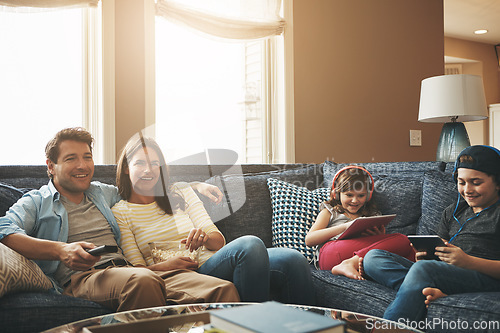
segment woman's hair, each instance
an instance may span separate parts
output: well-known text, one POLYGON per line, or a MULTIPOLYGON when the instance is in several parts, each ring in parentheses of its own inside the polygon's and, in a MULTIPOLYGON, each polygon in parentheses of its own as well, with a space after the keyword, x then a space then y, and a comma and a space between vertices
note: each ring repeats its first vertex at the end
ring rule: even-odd
MULTIPOLYGON (((94 139, 90 133, 85 128, 79 127, 75 127, 71 128, 66 128, 59 131, 47 144, 45 148, 45 154, 47 159, 54 163, 57 163, 59 156, 60 152, 59 148, 61 143, 68 140, 80 142, 85 143, 89 146, 91 153, 94 139)), ((47 170, 48 177, 52 179, 53 177, 49 170, 47 170)))
POLYGON ((132 194, 133 186, 128 173, 127 172, 129 168, 129 162, 138 150, 147 148, 155 151, 160 161, 160 178, 155 187, 155 200, 160 208, 167 214, 173 214, 173 210, 178 208, 185 209, 185 202, 178 194, 172 191, 169 176, 168 169, 162 152, 159 146, 154 139, 147 137, 143 137, 142 134, 136 134, 126 144, 122 151, 118 161, 117 168, 116 184, 118 187, 119 193, 124 199, 128 200, 132 194))
POLYGON ((368 195, 371 189, 374 184, 371 184, 371 177, 363 170, 355 168, 351 168, 343 171, 336 177, 335 184, 332 184, 332 190, 330 194, 330 201, 328 202, 333 208, 333 209, 339 213, 344 214, 345 210, 342 206, 340 198, 340 193, 350 191, 366 190, 367 194, 367 200, 359 211, 362 216, 372 216, 378 214, 378 212, 372 200, 368 200, 368 195))

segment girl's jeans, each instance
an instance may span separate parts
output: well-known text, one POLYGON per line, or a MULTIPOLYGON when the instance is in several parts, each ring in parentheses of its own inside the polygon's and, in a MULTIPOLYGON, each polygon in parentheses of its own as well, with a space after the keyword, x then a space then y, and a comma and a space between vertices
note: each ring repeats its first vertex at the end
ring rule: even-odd
POLYGON ((395 254, 382 250, 372 250, 367 253, 363 261, 364 271, 370 278, 381 284, 397 291, 396 297, 383 314, 385 319, 396 321, 401 318, 412 321, 422 321, 426 315, 425 297, 422 293, 423 289, 427 287, 437 288, 447 295, 459 293, 496 291, 500 291, 500 280, 491 277, 473 270, 461 268, 441 261, 431 260, 421 260, 414 263, 395 254))
POLYGON ((243 236, 227 244, 218 251, 198 269, 199 273, 208 275, 231 281, 235 284, 242 301, 249 302, 260 302, 269 300, 271 295, 272 299, 285 303, 314 305, 314 295, 310 267, 304 256, 297 251, 286 248, 273 248, 267 249, 262 241, 256 236, 243 236))

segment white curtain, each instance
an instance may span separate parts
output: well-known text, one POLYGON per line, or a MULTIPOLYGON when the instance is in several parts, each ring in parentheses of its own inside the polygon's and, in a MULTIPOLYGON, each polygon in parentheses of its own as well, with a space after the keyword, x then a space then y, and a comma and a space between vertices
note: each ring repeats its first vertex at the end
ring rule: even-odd
POLYGON ((90 7, 97 7, 99 0, 0 0, 0 11, 4 11, 27 12, 43 9, 75 8, 90 7))
POLYGON ((236 39, 249 40, 263 38, 278 35, 284 32, 285 22, 280 15, 281 0, 162 0, 158 0, 156 6, 156 15, 160 16, 179 24, 183 24, 202 32, 210 35, 228 39, 236 39))

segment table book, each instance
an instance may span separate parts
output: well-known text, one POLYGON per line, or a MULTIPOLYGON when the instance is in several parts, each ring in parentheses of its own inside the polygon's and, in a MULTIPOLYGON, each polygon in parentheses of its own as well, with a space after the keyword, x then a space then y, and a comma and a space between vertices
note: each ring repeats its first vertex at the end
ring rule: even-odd
POLYGON ((331 333, 344 332, 345 322, 327 317, 307 310, 303 310, 282 304, 278 302, 271 301, 265 303, 250 305, 244 305, 226 309, 210 311, 210 322, 213 327, 232 333, 274 333, 278 332, 283 333, 331 333))

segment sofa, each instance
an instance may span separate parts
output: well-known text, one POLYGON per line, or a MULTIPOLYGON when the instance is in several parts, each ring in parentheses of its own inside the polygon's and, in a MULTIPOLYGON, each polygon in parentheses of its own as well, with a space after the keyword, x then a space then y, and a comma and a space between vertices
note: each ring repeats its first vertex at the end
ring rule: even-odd
MULTIPOLYGON (((326 161, 320 164, 228 165, 205 166, 201 165, 169 166, 170 177, 175 181, 205 181, 219 187, 226 194, 222 204, 216 205, 201 197, 208 212, 228 242, 243 235, 256 235, 269 247, 289 247, 301 252, 310 262, 317 306, 351 311, 381 317, 386 307, 395 297, 395 291, 368 280, 357 281, 316 269, 314 264, 315 250, 306 246, 303 238, 314 221, 320 203, 328 197, 330 185, 334 175, 339 169, 347 165, 326 161)), ((375 190, 372 199, 383 214, 397 214, 387 227, 387 232, 398 232, 406 234, 432 234, 444 208, 457 200, 456 186, 451 176, 453 164, 440 162, 389 162, 385 163, 359 163, 373 174, 375 182, 375 190)), ((3 332, 35 332, 89 317, 107 314, 112 311, 90 301, 59 295, 50 290, 17 289, 0 297, 0 326, 3 332)), ((428 331, 459 331, 468 332, 478 327, 485 331, 498 331, 500 318, 500 293, 471 293, 453 295, 436 300, 428 307, 427 322, 435 325, 421 328, 428 331)), ((0 166, 0 216, 26 191, 47 184, 46 166, 0 166)), ((114 183, 115 165, 98 165, 93 179, 108 183, 114 183)))

